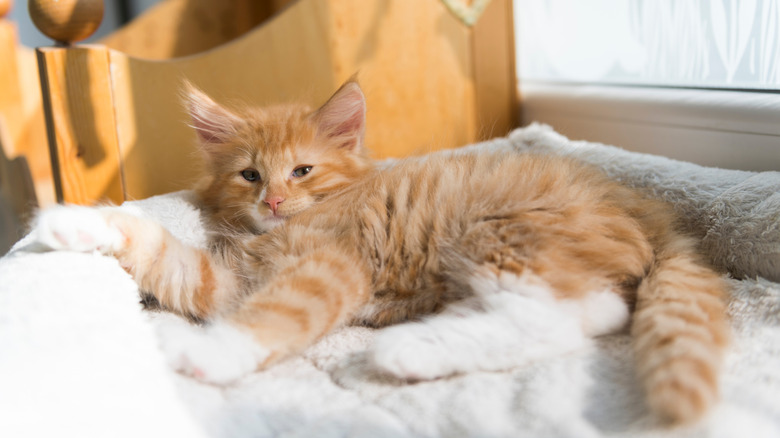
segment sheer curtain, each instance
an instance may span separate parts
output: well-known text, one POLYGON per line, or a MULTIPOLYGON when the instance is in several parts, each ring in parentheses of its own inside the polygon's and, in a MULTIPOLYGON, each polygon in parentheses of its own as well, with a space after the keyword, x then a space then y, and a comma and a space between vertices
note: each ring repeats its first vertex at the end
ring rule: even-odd
POLYGON ((522 82, 535 81, 613 84, 654 85, 688 87, 766 90, 780 90, 780 0, 515 0, 518 73, 522 82))

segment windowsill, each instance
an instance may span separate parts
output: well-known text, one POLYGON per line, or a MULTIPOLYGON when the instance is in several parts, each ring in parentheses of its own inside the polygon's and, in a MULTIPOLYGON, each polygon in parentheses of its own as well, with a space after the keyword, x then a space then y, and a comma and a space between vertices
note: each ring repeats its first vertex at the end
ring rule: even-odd
POLYGON ((749 170, 780 170, 780 94, 772 93, 639 87, 526 83, 520 86, 523 124, 537 121, 549 124, 558 131, 572 138, 612 144, 636 151, 663 155, 704 165, 749 170))

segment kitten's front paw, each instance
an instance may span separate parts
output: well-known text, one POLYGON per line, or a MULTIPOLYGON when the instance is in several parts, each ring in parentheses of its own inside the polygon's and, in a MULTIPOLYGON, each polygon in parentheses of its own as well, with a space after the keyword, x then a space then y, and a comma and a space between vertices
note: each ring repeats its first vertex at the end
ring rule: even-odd
POLYGON ((116 227, 109 223, 100 211, 95 208, 76 206, 58 206, 43 211, 38 217, 36 227, 36 240, 54 250, 66 250, 84 252, 97 250, 105 254, 121 249, 124 243, 124 236, 116 227))
POLYGON ((222 385, 229 384, 254 371, 271 353, 254 341, 251 336, 227 324, 217 323, 202 327, 182 321, 182 323, 161 327, 159 331, 162 349, 173 369, 180 373, 203 382, 222 385))
POLYGON ((381 371, 402 379, 415 381, 420 380, 429 380, 450 375, 457 371, 452 362, 455 358, 451 357, 453 352, 447 351, 446 347, 435 331, 424 324, 414 323, 386 328, 378 335, 372 348, 371 359, 375 367, 381 371))

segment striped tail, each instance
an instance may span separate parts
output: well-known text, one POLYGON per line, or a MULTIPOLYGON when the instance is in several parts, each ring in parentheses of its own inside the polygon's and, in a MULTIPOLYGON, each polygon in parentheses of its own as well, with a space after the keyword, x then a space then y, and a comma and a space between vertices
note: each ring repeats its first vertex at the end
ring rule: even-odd
POLYGON ((704 415, 718 399, 719 370, 730 335, 725 309, 726 283, 718 274, 699 261, 693 248, 694 242, 677 236, 673 247, 664 248, 657 254, 655 264, 638 289, 637 304, 632 327, 638 375, 644 386, 650 408, 661 418, 672 424, 681 424, 694 421, 704 415))

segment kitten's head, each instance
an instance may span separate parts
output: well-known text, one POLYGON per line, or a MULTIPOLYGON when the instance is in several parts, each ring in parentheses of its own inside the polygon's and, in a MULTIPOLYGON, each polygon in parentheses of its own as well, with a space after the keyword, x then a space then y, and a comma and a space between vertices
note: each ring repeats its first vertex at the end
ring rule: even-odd
POLYGON ((187 99, 193 127, 197 133, 198 142, 206 160, 206 176, 197 189, 206 210, 214 220, 229 227, 255 232, 266 231, 281 223, 287 218, 299 213, 357 180, 372 167, 363 144, 365 125, 365 99, 358 84, 352 80, 344 84, 320 109, 314 110, 305 105, 283 105, 264 108, 230 109, 223 107, 195 88, 188 86, 187 99))

